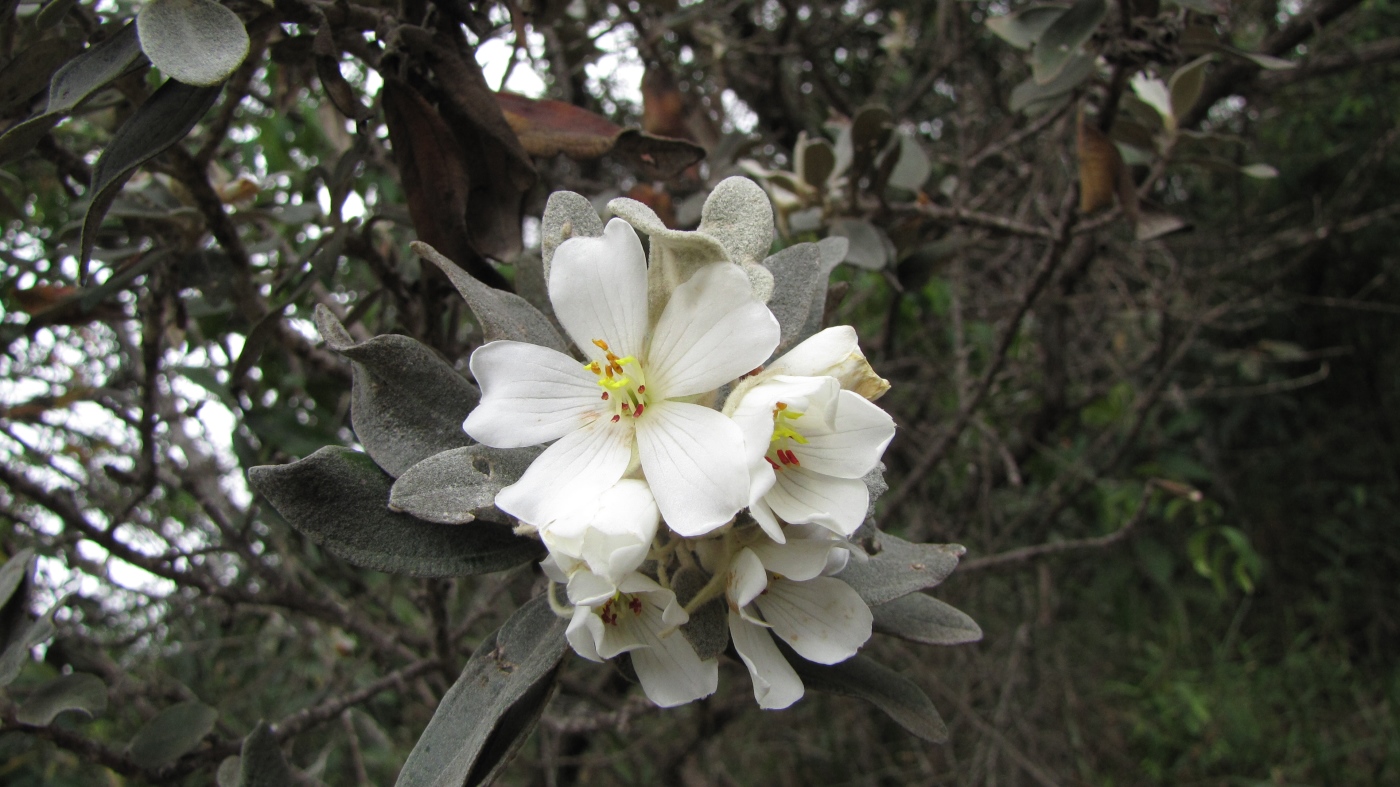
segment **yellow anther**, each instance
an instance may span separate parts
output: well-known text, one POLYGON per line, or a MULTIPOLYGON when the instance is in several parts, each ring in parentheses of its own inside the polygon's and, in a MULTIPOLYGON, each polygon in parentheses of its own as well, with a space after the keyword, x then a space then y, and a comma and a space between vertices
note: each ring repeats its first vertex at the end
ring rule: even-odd
POLYGON ((630 378, 624 377, 616 379, 607 378, 609 379, 601 379, 597 382, 607 388, 613 390, 618 390, 627 387, 630 382, 630 378))
POLYGON ((629 364, 636 363, 636 358, 633 356, 627 356, 619 358, 610 356, 610 359, 616 364, 620 366, 629 364))

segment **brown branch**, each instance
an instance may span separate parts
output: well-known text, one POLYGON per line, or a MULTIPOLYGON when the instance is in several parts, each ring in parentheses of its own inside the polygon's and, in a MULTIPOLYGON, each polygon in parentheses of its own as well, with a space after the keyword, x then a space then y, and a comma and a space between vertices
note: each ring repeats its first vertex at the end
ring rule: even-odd
POLYGON ((1042 544, 1015 549, 989 556, 967 560, 960 563, 958 571, 962 573, 1024 563, 1037 558, 1066 552, 1106 548, 1126 539, 1145 517, 1148 504, 1157 485, 1156 479, 1147 482, 1134 514, 1118 529, 1103 536, 1042 544))

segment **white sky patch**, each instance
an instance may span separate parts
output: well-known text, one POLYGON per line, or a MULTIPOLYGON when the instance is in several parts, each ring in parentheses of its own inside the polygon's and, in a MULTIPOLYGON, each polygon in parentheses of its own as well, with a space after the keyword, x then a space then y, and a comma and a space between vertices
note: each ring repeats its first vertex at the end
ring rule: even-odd
POLYGON ((725 89, 721 95, 721 104, 724 110, 726 131, 736 131, 744 133, 750 133, 756 128, 758 121, 758 115, 731 89, 725 89))
POLYGON ((546 83, 533 64, 533 60, 543 57, 545 42, 543 36, 532 31, 528 33, 526 42, 529 52, 517 52, 514 66, 504 84, 502 82, 510 65, 513 44, 497 37, 481 42, 476 48, 476 57, 488 84, 492 89, 509 91, 533 98, 542 98, 546 92, 546 83))
MULTIPOLYGON (((642 105, 641 85, 646 66, 639 56, 634 42, 635 33, 630 25, 620 25, 597 36, 595 43, 604 54, 585 66, 588 90, 598 96, 610 96, 640 113, 642 105)), ((605 109, 610 112, 615 109, 607 99, 602 102, 605 109)))

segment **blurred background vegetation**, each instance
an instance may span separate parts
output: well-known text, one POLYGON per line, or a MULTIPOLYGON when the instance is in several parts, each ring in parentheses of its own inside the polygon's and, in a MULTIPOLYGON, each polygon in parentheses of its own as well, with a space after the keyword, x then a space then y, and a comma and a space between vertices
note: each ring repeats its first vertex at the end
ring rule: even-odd
POLYGON ((1400 541, 1394 533, 1400 490, 1400 259, 1395 242, 1400 206, 1400 5, 1386 0, 1126 0, 1034 8, 980 0, 709 2, 227 1, 249 32, 250 53, 220 90, 195 91, 154 115, 166 76, 135 56, 37 129, 57 70, 85 48, 118 38, 139 7, 107 0, 0 3, 0 292, 0 544, 7 557, 32 546, 40 556, 30 609, 4 611, 0 634, 61 598, 56 637, 0 696, 0 780, 8 784, 205 783, 260 718, 269 721, 295 766, 326 784, 388 784, 470 652, 539 582, 531 566, 493 577, 422 581, 358 570, 320 551, 249 494, 246 468, 300 458, 327 444, 348 444, 349 364, 320 346, 308 319, 315 304, 328 304, 358 338, 397 332, 421 339, 459 367, 482 337, 450 285, 407 251, 421 237, 493 286, 540 293, 514 264, 539 253, 539 215, 551 190, 644 200, 674 227, 693 226, 707 190, 728 174, 750 174, 769 190, 780 218, 775 248, 838 233, 851 238, 851 264, 836 269, 830 321, 857 325, 901 431, 888 452, 882 527, 911 539, 964 543, 969 555, 938 593, 981 623, 983 642, 939 650, 879 639, 868 646, 928 690, 951 728, 947 745, 925 745, 857 701, 815 694, 781 714, 756 710, 742 665, 727 664, 715 698, 658 713, 613 673, 572 659, 544 722, 502 779, 509 784, 1392 784, 1400 782, 1400 541), (160 710, 197 699, 219 711, 202 743, 178 759, 139 763, 126 744, 160 710), (95 673, 108 687, 106 712, 28 725, 15 710, 63 672, 95 673))

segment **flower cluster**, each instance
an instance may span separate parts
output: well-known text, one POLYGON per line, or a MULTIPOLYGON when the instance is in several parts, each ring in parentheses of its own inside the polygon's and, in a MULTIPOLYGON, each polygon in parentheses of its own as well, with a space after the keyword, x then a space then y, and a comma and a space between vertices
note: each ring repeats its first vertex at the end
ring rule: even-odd
POLYGON ((582 360, 543 346, 499 340, 478 348, 469 363, 483 396, 463 426, 472 438, 491 447, 510 448, 550 443, 517 482, 499 492, 494 503, 540 537, 550 552, 543 569, 566 590, 569 643, 583 657, 600 662, 626 653, 648 697, 662 707, 682 704, 714 693, 718 679, 717 656, 727 645, 695 632, 693 616, 713 609, 724 640, 723 605, 727 606, 727 638, 752 675, 756 699, 763 708, 786 708, 804 694, 790 655, 828 665, 851 658, 871 635, 872 612, 840 575, 848 560, 865 557, 848 539, 864 520, 870 496, 864 481, 894 435, 894 421, 871 401, 889 387, 867 365, 850 326, 823 330, 770 362, 781 337, 756 260, 741 260, 722 242, 693 233, 651 231, 651 266, 633 224, 654 230, 644 222, 613 218, 599 237, 570 237, 554 250, 546 284, 555 315, 582 355, 582 360), (660 260, 697 245, 718 248, 720 253, 686 270, 660 260))

